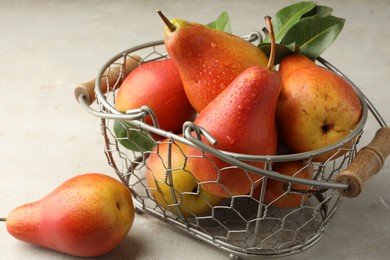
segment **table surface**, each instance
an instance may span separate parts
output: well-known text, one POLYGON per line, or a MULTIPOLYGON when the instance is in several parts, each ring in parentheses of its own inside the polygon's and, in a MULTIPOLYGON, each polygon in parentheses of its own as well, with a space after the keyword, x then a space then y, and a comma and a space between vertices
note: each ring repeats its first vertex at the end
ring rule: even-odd
MULTIPOLYGON (((104 63, 115 54, 135 45, 161 39, 163 26, 155 11, 161 8, 168 17, 181 17, 189 20, 205 23, 217 17, 221 11, 228 10, 234 34, 244 34, 260 30, 264 25, 263 17, 267 14, 271 15, 291 1, 177 1, 171 0, 161 1, 63 1, 0 1, 0 79, 0 119, 0 162, 1 168, 0 201, 0 217, 5 217, 15 206, 39 199, 61 183, 77 174, 89 172, 101 172, 115 176, 104 155, 99 120, 84 111, 74 98, 73 91, 77 84, 93 78, 104 63)), ((334 15, 346 18, 346 24, 340 36, 323 56, 339 68, 358 85, 376 107, 386 121, 390 123, 389 100, 390 50, 390 30, 390 8, 387 0, 367 1, 324 1, 319 3, 334 7, 334 15)), ((380 173, 369 181, 361 195, 353 199, 344 199, 341 207, 330 222, 325 235, 316 245, 288 259, 373 259, 387 259, 389 254, 390 224, 390 164, 388 160, 380 173)), ((124 241, 115 249, 100 259, 228 259, 228 254, 194 238, 149 215, 137 215, 132 229, 124 241)), ((3 259, 72 259, 72 257, 20 242, 7 234, 5 223, 0 225, 1 255, 3 259)), ((362 142, 368 142, 380 126, 371 117, 366 125, 362 142)))

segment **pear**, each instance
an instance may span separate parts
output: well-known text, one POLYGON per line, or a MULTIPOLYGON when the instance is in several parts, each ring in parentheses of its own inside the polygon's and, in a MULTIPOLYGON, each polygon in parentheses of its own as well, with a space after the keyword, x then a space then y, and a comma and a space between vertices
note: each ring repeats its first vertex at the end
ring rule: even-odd
POLYGON ((76 176, 66 181, 40 200, 17 207, 6 218, 7 229, 10 234, 19 240, 75 256, 89 257, 102 255, 112 250, 122 241, 129 231, 133 223, 134 217, 134 209, 131 194, 128 188, 117 180, 104 174, 91 173, 76 176))
POLYGON ((191 175, 189 167, 186 160, 186 150, 188 146, 182 143, 178 142, 171 143, 168 139, 164 139, 155 148, 148 158, 147 164, 146 177, 149 191, 155 200, 161 207, 179 215, 178 208, 180 209, 181 214, 185 217, 201 216, 210 213, 213 206, 217 205, 222 199, 222 198, 213 195, 200 188, 195 178, 191 175), (168 178, 168 172, 172 176, 168 178), (168 162, 170 157, 170 165, 168 162))
MULTIPOLYGON (((300 206, 304 202, 309 198, 308 191, 310 187, 306 185, 302 184, 294 183, 290 183, 275 179, 268 178, 267 181, 263 199, 262 203, 277 208, 292 208, 300 206)), ((277 162, 272 165, 272 170, 281 174, 306 179, 311 179, 314 171, 314 167, 312 163, 305 161, 299 161, 277 162)), ((259 185, 253 192, 252 197, 258 200, 260 198, 263 185, 259 185)))
MULTIPOLYGON (((160 128, 169 131, 176 133, 181 133, 183 122, 195 119, 196 113, 189 102, 185 93, 179 72, 174 62, 170 59, 164 59, 143 63, 132 71, 124 80, 120 87, 116 97, 115 106, 118 111, 125 112, 132 109, 137 109, 143 106, 147 106, 151 108, 155 114, 160 128)), ((144 119, 146 123, 153 125, 154 124, 149 116, 144 119)))
MULTIPOLYGON (((275 44, 273 40, 269 62, 266 68, 255 66, 248 68, 238 75, 229 86, 225 89, 200 112, 194 123, 209 132, 218 142, 213 148, 232 152, 257 155, 275 155, 277 148, 277 136, 275 120, 275 113, 278 97, 281 90, 281 80, 278 72, 273 69, 273 65, 275 50, 275 44)), ((188 147, 188 163, 194 177, 201 183, 201 187, 214 195, 226 198, 231 196, 249 193, 252 189, 260 184, 260 175, 253 173, 248 173, 208 153, 193 147, 188 147)), ((247 162, 259 168, 264 168, 264 162, 247 162)), ((268 16, 267 21, 270 28, 270 33, 273 37, 272 25, 268 16)), ((201 141, 208 142, 203 137, 201 141)))
MULTIPOLYGON (((362 112, 362 106, 359 97, 349 82, 337 74, 331 71, 319 66, 313 61, 301 54, 293 54, 285 58, 281 61, 279 69, 282 80, 282 89, 277 108, 277 120, 280 136, 283 142, 291 152, 298 153, 310 151, 322 148, 326 146, 334 144, 349 134, 359 122, 362 112)), ((334 159, 343 154, 342 152, 335 154, 335 150, 315 157, 314 160, 324 162, 330 158, 334 159)))
POLYGON ((158 12, 166 25, 164 31, 164 40, 167 51, 176 64, 181 76, 186 94, 190 102, 197 112, 199 112, 236 78, 241 72, 250 67, 255 66, 267 67, 268 57, 257 47, 241 38, 232 34, 208 27, 204 25, 179 19, 168 20, 159 10, 158 12))

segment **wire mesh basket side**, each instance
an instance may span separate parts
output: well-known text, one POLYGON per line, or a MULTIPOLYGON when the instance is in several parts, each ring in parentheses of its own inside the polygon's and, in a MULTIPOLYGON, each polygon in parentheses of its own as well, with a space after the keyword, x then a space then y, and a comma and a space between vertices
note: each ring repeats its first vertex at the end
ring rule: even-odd
MULTIPOLYGON (((120 86, 119 82, 110 86, 110 90, 105 95, 97 89, 97 109, 110 116, 101 119, 101 128, 108 162, 122 181, 130 188, 137 208, 169 223, 206 242, 224 249, 236 255, 281 255, 295 253, 313 245, 322 237, 329 221, 339 208, 343 198, 336 189, 327 187, 328 184, 334 183, 334 177, 352 162, 356 153, 359 139, 363 132, 358 129, 353 136, 333 149, 333 157, 324 162, 313 161, 310 155, 291 157, 260 157, 255 159, 264 162, 263 172, 272 172, 280 161, 288 162, 303 161, 306 163, 291 176, 298 177, 302 171, 311 168, 310 180, 325 184, 320 186, 310 185, 263 176, 258 180, 252 182, 252 186, 248 193, 235 195, 222 199, 214 205, 206 198, 201 199, 209 210, 200 214, 191 210, 183 199, 190 195, 199 196, 201 186, 207 184, 194 179, 197 184, 194 189, 184 192, 177 190, 171 181, 174 170, 191 173, 186 167, 186 162, 192 158, 184 153, 183 165, 172 168, 164 160, 170 160, 174 148, 180 146, 195 145, 178 133, 172 133, 144 123, 145 116, 153 116, 147 110, 131 111, 133 118, 126 120, 114 117, 122 114, 115 110, 116 91, 120 86), (147 131, 155 147, 150 151, 137 151, 125 148, 113 131, 114 125, 117 120, 133 124, 126 129, 130 133, 147 131), (154 174, 148 164, 150 157, 160 156, 161 163, 165 165, 165 180, 154 180, 157 184, 170 186, 172 201, 165 198, 165 204, 157 199, 159 192, 161 196, 161 187, 151 187, 146 176, 154 174), (275 181, 279 181, 285 190, 270 200, 266 192, 275 181), (293 198, 297 201, 295 206, 283 208, 279 204, 286 198, 293 198), (159 153, 166 145, 170 147, 165 154, 159 153)), ((115 65, 123 65, 135 52, 143 58, 139 63, 168 58, 161 41, 131 49, 107 62, 105 69, 115 65)), ((239 169, 249 176, 249 170, 233 164, 228 167, 239 169)), ((206 160, 212 160, 205 155, 206 160)), ((221 172, 226 169, 216 169, 221 172)))
MULTIPOLYGON (((288 188, 283 194, 271 201, 265 203, 265 194, 260 192, 255 197, 255 187, 249 194, 236 195, 228 199, 224 199, 217 205, 210 205, 210 211, 205 214, 199 215, 191 213, 189 217, 184 217, 177 213, 183 202, 179 200, 164 207, 156 201, 147 182, 145 174, 148 170, 147 161, 151 153, 157 153, 156 151, 140 153, 127 150, 120 146, 110 128, 110 120, 103 119, 103 131, 108 141, 106 145, 106 152, 110 164, 115 170, 119 177, 128 185, 132 192, 138 209, 151 214, 178 227, 187 231, 197 237, 207 238, 208 242, 222 246, 235 253, 275 255, 286 254, 305 248, 316 242, 323 234, 329 221, 339 208, 343 198, 337 190, 314 187, 308 187, 298 190, 293 189, 295 183, 284 183, 288 188), (279 208, 272 206, 278 201, 290 195, 298 197, 299 203, 293 208, 279 208)), ((352 161, 356 151, 356 143, 347 151, 342 151, 344 155, 334 160, 330 160, 324 163, 310 162, 313 169, 312 178, 319 181, 331 181, 336 174, 341 171, 352 161)), ((267 184, 272 180, 263 176, 261 180, 262 190, 267 189, 267 184)), ((272 162, 268 162, 268 169, 272 171, 272 162)), ((171 140, 173 146, 179 141, 171 140)), ((156 146, 162 145, 160 141, 156 141, 156 146)), ((167 168, 167 172, 178 170, 167 168)), ((200 191, 193 190, 194 196, 200 191)))

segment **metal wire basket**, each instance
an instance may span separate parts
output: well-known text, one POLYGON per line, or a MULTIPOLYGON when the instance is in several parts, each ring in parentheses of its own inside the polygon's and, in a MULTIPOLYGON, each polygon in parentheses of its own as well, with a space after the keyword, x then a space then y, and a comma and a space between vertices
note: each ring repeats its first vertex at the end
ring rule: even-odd
MULTIPOLYGON (((220 151, 194 137, 193 132, 207 136, 207 130, 201 129, 191 122, 184 123, 182 135, 172 133, 158 127, 158 120, 151 109, 147 106, 121 113, 115 109, 116 91, 125 77, 139 64, 168 57, 162 41, 156 41, 131 48, 114 56, 100 70, 96 79, 82 84, 75 89, 75 95, 80 104, 91 114, 101 118, 101 128, 105 146, 105 152, 109 164, 120 178, 131 190, 138 212, 146 212, 203 241, 226 251, 231 258, 254 257, 262 255, 273 256, 282 256, 299 252, 315 244, 324 235, 329 221, 339 208, 344 196, 354 197, 359 194, 365 181, 381 169, 386 158, 390 152, 390 132, 380 114, 359 89, 343 74, 323 58, 318 58, 317 63, 339 74, 352 84, 362 103, 363 111, 360 122, 346 137, 335 144, 318 150, 297 154, 266 156, 259 156, 220 151), (196 213, 184 214, 181 200, 185 194, 197 194, 202 183, 197 183, 197 189, 178 195, 171 178, 173 169, 167 167, 165 182, 170 186, 173 202, 163 208, 152 195, 152 188, 148 186, 145 174, 148 170, 147 163, 149 156, 157 151, 138 152, 128 149, 121 145, 113 130, 113 123, 117 121, 132 123, 127 131, 147 131, 156 146, 168 145, 167 161, 170 157, 172 149, 182 144, 196 147, 227 162, 233 167, 261 175, 261 191, 255 195, 254 188, 247 194, 236 195, 222 200, 215 206, 204 199, 210 208, 207 214, 197 215, 196 213), (380 127, 373 141, 358 152, 358 145, 369 112, 373 114, 380 127), (291 176, 285 175, 273 170, 273 164, 277 162, 291 162, 301 160, 306 161, 306 165, 291 176), (285 192, 270 202, 265 202, 265 189, 273 179, 284 183, 285 192), (292 195, 299 202, 292 208, 275 207, 277 201, 292 195), (337 159, 331 158, 325 162, 315 162, 312 158, 332 151, 337 159), (310 166, 313 172, 310 179, 298 177, 298 173, 310 166), (263 169, 249 165, 247 161, 262 161, 265 165, 263 169), (154 125, 146 124, 144 120, 148 116, 152 117, 154 125), (168 143, 161 143, 162 136, 169 139, 168 143), (296 189, 296 184, 301 184, 304 188, 296 189)), ((242 38, 254 43, 261 40, 261 35, 256 32, 242 38)))

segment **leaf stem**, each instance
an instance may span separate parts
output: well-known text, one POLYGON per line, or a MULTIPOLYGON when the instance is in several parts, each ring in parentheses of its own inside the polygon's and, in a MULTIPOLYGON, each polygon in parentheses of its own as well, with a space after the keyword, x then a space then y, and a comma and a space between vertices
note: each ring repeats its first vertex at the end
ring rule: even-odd
POLYGON ((6 222, 7 220, 7 218, 2 218, 1 216, 0 221, 2 221, 6 222))
POLYGON ((275 36, 272 23, 271 20, 272 19, 271 17, 267 15, 265 18, 267 25, 271 42, 271 47, 270 54, 267 66, 267 70, 272 70, 274 65, 275 57, 275 44, 276 46, 275 40, 275 36))
POLYGON ((170 31, 170 32, 174 32, 176 30, 176 26, 170 22, 170 20, 163 14, 161 10, 157 10, 157 12, 167 27, 170 31))

